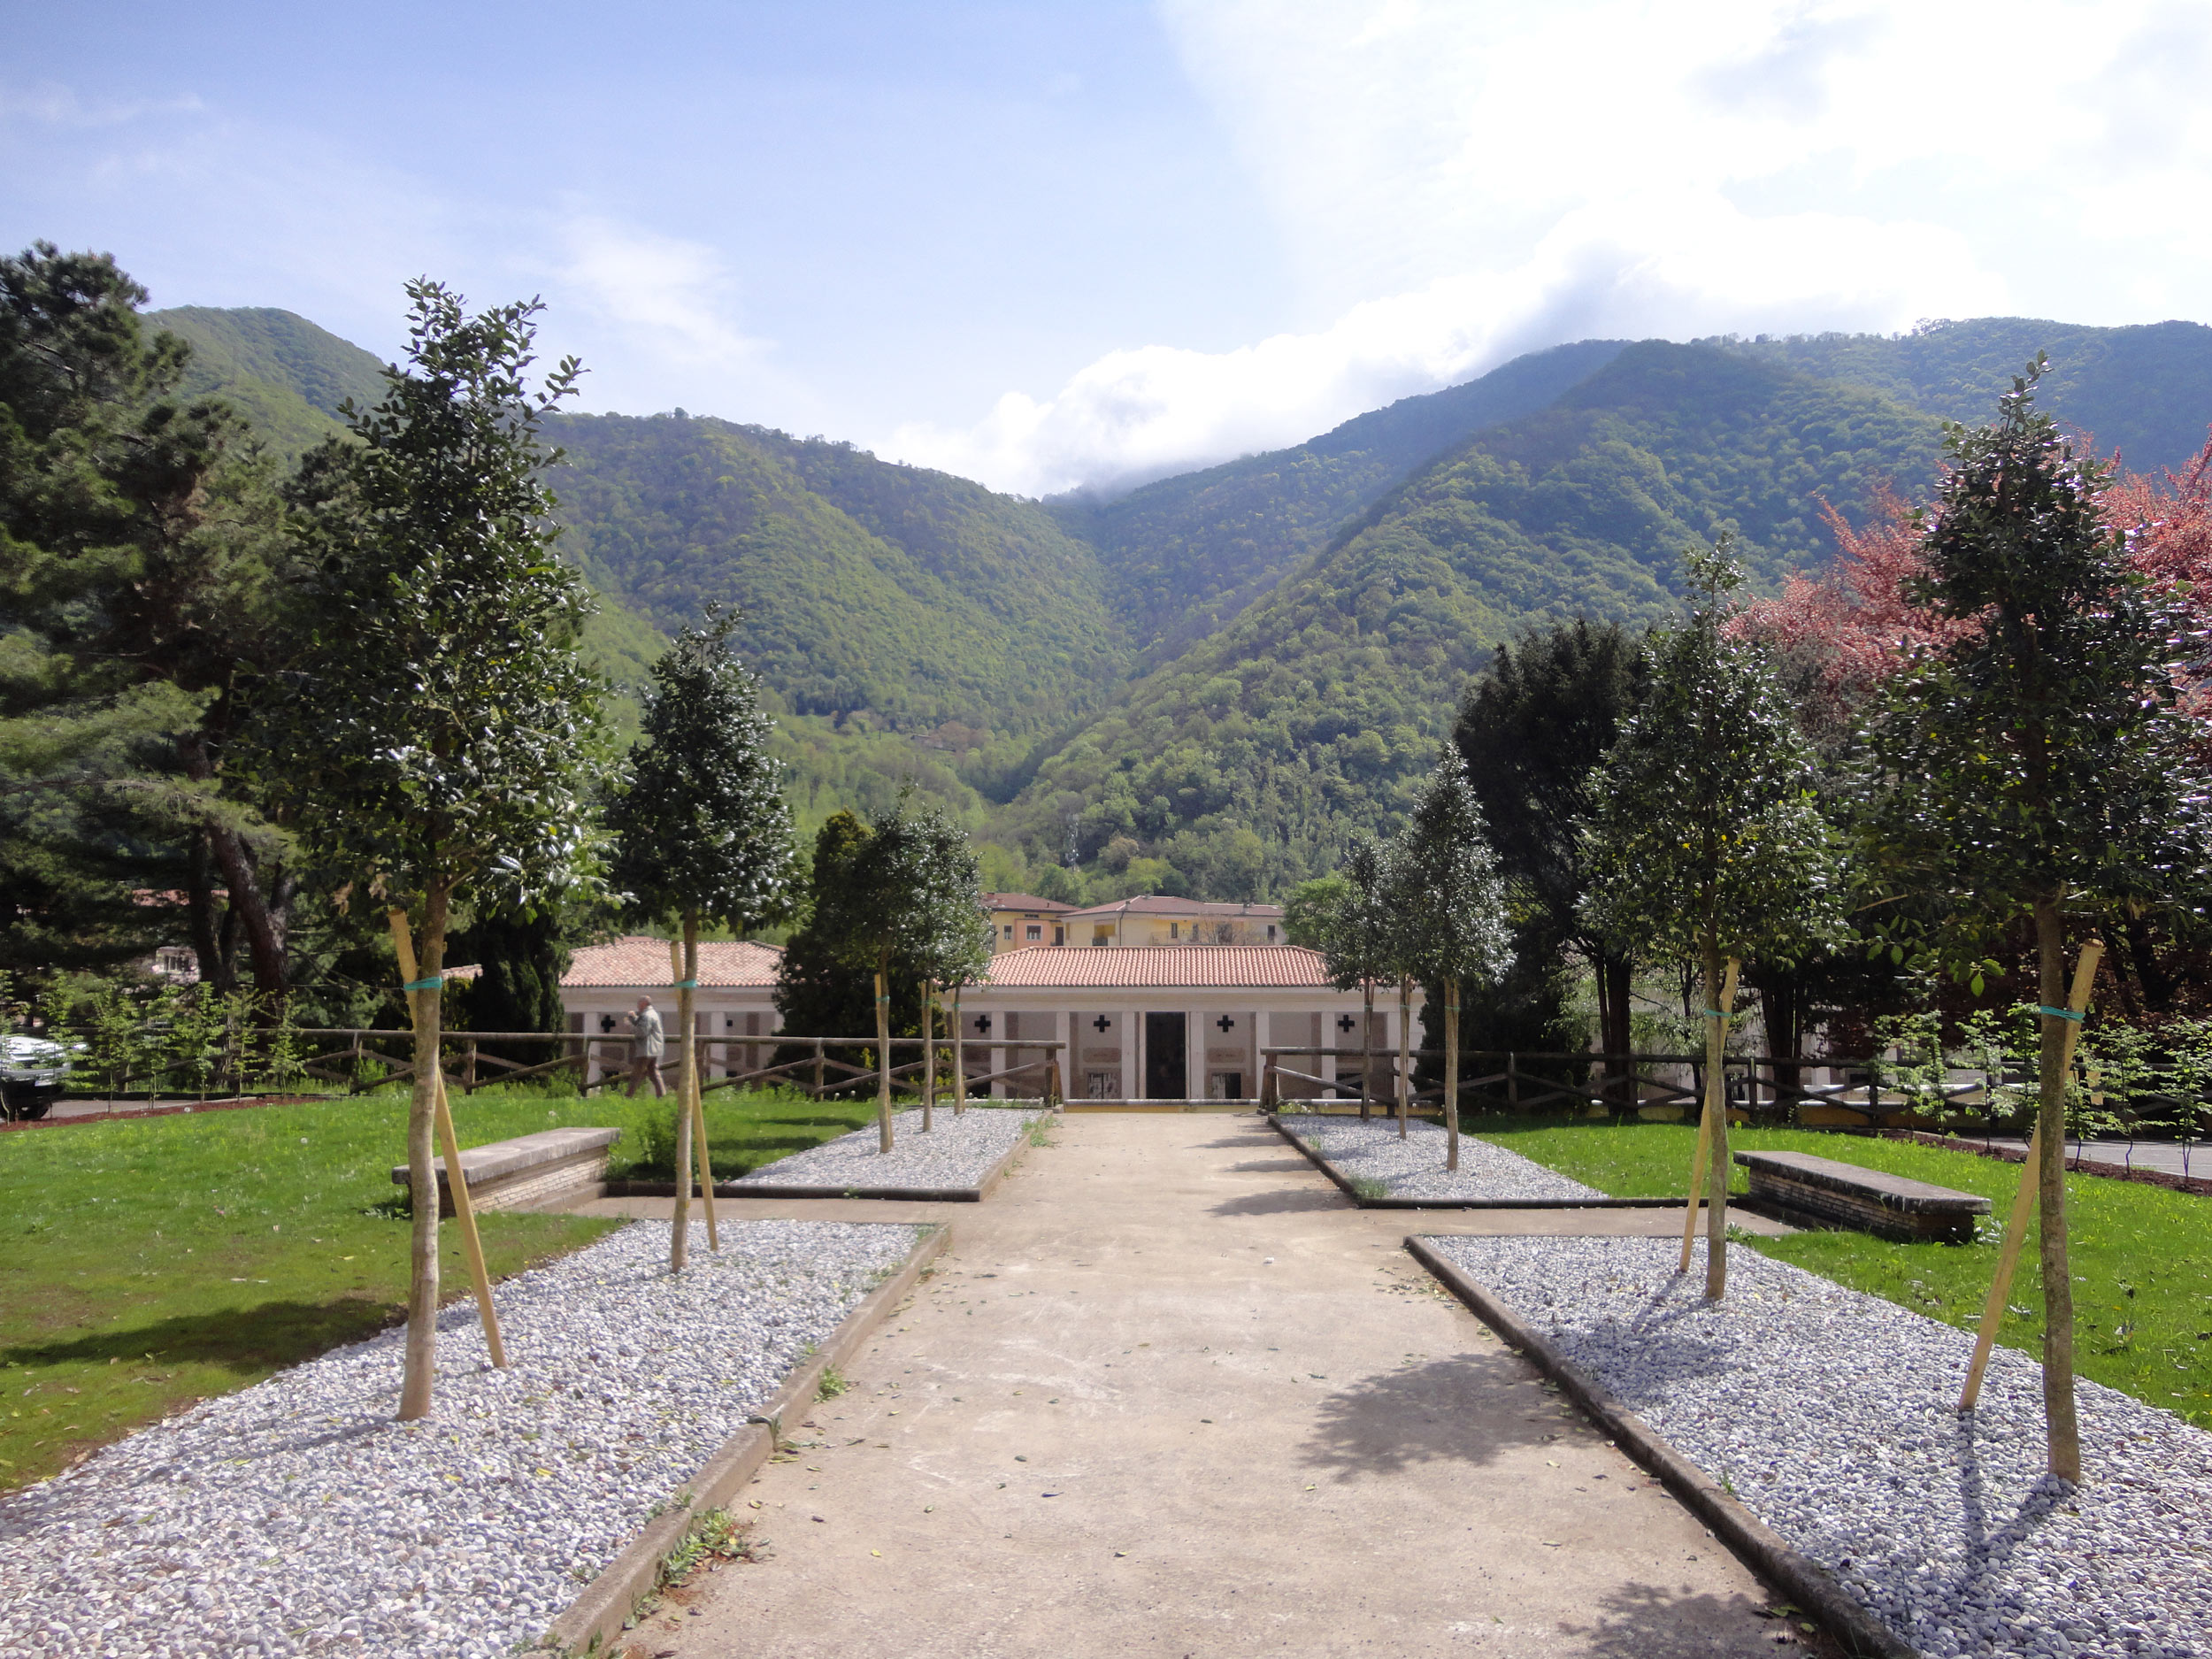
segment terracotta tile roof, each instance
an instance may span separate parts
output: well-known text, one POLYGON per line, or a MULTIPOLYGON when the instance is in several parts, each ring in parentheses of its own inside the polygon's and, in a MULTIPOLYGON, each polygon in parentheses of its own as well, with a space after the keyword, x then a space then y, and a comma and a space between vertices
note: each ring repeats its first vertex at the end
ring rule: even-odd
POLYGON ((1069 919, 1100 918, 1120 914, 1193 916, 1213 918, 1247 917, 1264 920, 1279 920, 1284 913, 1282 906, 1250 902, 1204 902, 1158 895, 1140 895, 1072 911, 1069 919))
MULTIPOLYGON (((581 947, 573 952, 571 967, 560 980, 563 988, 634 988, 648 992, 671 988, 669 946, 666 939, 632 934, 604 944, 581 947)), ((772 987, 782 952, 778 947, 750 941, 701 942, 699 979, 702 988, 772 987)))
POLYGON ((1032 947, 1006 952, 993 958, 989 971, 990 987, 1202 988, 1333 988, 1317 951, 1294 946, 1197 946, 1173 947, 1032 947))
POLYGON ((981 899, 987 910, 1015 910, 1056 914, 1071 910, 1074 907, 1065 902, 1019 893, 984 893, 981 899))

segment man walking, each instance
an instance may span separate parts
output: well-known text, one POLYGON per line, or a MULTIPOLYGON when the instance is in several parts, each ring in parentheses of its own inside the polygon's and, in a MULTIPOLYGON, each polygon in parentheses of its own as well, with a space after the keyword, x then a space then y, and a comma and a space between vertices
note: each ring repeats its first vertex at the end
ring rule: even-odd
POLYGON ((656 1097, 665 1096, 666 1088, 659 1070, 665 1046, 662 1020, 648 995, 640 995, 636 1010, 629 1018, 632 1053, 628 1094, 634 1098, 641 1082, 649 1080, 656 1097))

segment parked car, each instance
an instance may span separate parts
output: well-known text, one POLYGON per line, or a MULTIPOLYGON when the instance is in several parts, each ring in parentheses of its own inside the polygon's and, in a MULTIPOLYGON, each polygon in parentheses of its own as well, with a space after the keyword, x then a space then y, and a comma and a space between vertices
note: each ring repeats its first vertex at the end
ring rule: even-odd
POLYGON ((63 1092, 70 1064, 67 1051, 58 1042, 19 1034, 0 1035, 0 1115, 9 1119, 42 1119, 63 1092))

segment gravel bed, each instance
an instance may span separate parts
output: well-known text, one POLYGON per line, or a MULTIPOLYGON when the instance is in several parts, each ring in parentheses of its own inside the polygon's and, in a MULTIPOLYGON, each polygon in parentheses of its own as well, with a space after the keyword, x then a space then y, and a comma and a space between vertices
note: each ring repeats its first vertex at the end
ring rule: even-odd
POLYGON ((2147 1659, 2212 1654, 2212 1436, 2130 1396, 2078 1379, 2085 1483, 2074 1488, 2047 1475, 2039 1363, 2014 1348, 1996 1349, 1976 1412, 1962 1417, 1955 1409, 1972 1350, 1973 1335, 1742 1248, 1732 1252, 1729 1296, 1717 1306, 1703 1302, 1703 1246, 1689 1277, 1675 1278, 1679 1243, 1648 1239, 1435 1239, 1430 1243, 1509 1303, 1581 1371, 1601 1384, 1805 1555, 1826 1567, 1888 1625, 1932 1659, 1996 1653, 2147 1659))
POLYGON ((1445 1200, 1539 1199, 1574 1200, 1603 1197, 1602 1194, 1506 1149, 1462 1133, 1460 1170, 1445 1171, 1448 1136, 1442 1126, 1417 1120, 1408 1124, 1408 1138, 1401 1141, 1394 1120, 1282 1113, 1278 1121, 1307 1146, 1318 1142, 1318 1153, 1357 1188, 1363 1181, 1381 1184, 1377 1196, 1445 1200))
POLYGON ((666 1274, 670 1224, 641 1220, 566 1258, 503 1282, 497 1296, 510 1370, 490 1371, 472 1300, 442 1312, 435 1415, 415 1424, 395 1423, 403 1333, 396 1329, 198 1406, 106 1448, 73 1470, 0 1500, 0 1652, 6 1659, 336 1654, 491 1659, 536 1639, 637 1530, 915 1245, 914 1226, 798 1222, 725 1222, 718 1255, 695 1227, 691 1264, 679 1279, 666 1274))
POLYGON ((958 1116, 942 1106, 933 1112, 933 1128, 925 1134, 919 1110, 895 1112, 893 1118, 894 1149, 887 1156, 879 1151, 879 1130, 875 1124, 765 1165, 741 1179, 741 1185, 822 1187, 864 1192, 872 1188, 952 1188, 978 1187, 994 1164, 1022 1139, 1033 1121, 1046 1114, 1036 1109, 972 1107, 958 1116))

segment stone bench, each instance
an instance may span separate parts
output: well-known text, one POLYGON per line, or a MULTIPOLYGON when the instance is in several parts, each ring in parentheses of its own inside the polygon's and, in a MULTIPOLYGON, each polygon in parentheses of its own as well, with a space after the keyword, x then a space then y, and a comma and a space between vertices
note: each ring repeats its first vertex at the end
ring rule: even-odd
POLYGON ((1740 1151, 1733 1159, 1749 1173, 1749 1196, 1755 1205, 1778 1212, 1778 1218, 1869 1232, 1879 1237, 1901 1241, 1971 1242, 1978 1217, 1991 1213, 1991 1201, 1973 1194, 1834 1160, 1795 1151, 1740 1151))
MULTIPOLYGON (((618 1128, 570 1127, 539 1132, 464 1150, 459 1158, 473 1208, 479 1210, 541 1209, 595 1192, 605 1178, 610 1149, 624 1133, 618 1128)), ((444 1158, 435 1158, 442 1217, 455 1215, 444 1158)), ((392 1167, 391 1180, 403 1187, 411 1183, 409 1166, 402 1164, 392 1167)))

